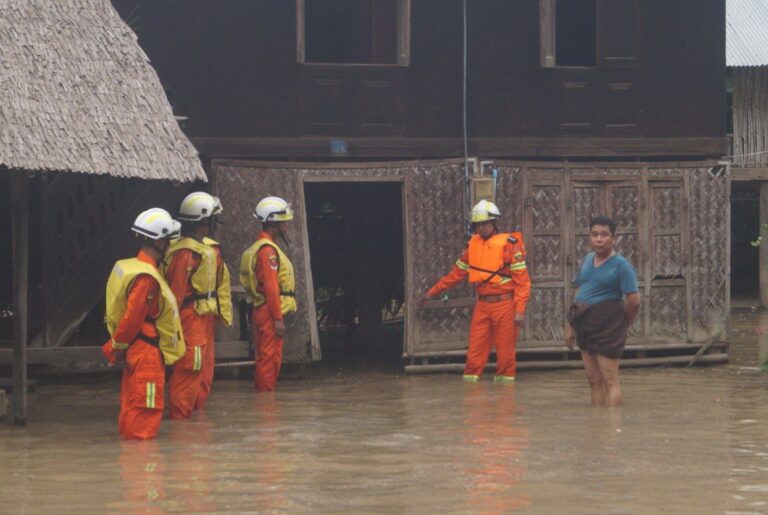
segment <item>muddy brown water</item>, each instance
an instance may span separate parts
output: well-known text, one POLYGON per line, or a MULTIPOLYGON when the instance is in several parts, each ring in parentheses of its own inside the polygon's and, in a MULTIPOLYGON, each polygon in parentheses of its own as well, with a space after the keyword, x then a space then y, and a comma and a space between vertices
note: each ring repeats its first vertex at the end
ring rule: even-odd
POLYGON ((506 513, 516 511, 534 513, 768 513, 768 374, 740 373, 729 367, 689 369, 632 369, 622 371, 625 405, 620 411, 591 408, 582 371, 523 372, 516 385, 495 385, 486 377, 480 385, 465 385, 457 375, 406 376, 373 372, 280 382, 278 394, 254 394, 248 381, 217 380, 207 410, 187 422, 165 420, 157 441, 124 443, 116 435, 119 382, 39 387, 31 396, 29 424, 25 429, 0 423, 0 513, 236 513, 240 512, 385 513, 506 513))

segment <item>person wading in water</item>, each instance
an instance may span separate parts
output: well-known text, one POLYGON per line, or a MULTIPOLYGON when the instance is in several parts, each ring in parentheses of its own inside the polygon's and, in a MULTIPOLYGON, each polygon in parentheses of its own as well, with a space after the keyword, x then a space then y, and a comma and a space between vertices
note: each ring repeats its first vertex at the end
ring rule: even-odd
POLYGON ((578 343, 591 391, 592 406, 621 406, 622 396, 619 379, 619 361, 624 349, 628 330, 639 312, 640 302, 635 271, 630 263, 614 250, 616 223, 606 216, 597 216, 590 221, 590 240, 593 251, 585 256, 580 270, 573 282, 578 288, 574 302, 569 309, 565 335, 566 346, 571 350, 578 343))

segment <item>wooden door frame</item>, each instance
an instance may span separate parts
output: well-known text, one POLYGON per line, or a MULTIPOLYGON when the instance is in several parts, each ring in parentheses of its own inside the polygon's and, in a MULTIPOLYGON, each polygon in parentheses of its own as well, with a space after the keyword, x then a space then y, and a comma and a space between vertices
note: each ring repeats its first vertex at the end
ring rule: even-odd
MULTIPOLYGON (((402 224, 404 272, 404 304, 412 297, 411 287, 412 283, 408 241, 409 233, 409 223, 406 205, 407 180, 405 176, 385 175, 359 177, 337 174, 333 174, 332 170, 348 167, 329 165, 307 167, 313 170, 328 169, 330 174, 321 176, 308 176, 305 171, 299 172, 298 183, 300 191, 299 195, 304 223, 302 228, 303 236, 309 243, 308 228, 308 220, 306 211, 305 184, 317 183, 400 183, 402 218, 402 224)), ((305 256, 306 281, 312 322, 310 329, 313 335, 312 354, 312 360, 317 361, 321 359, 322 351, 320 344, 318 324, 311 265, 311 250, 308 244, 305 256), (317 338, 317 349, 314 343, 317 338)), ((412 315, 406 304, 406 314, 404 321, 402 349, 405 353, 413 344, 411 336, 413 324, 411 320, 412 315)), ((348 168, 368 169, 373 168, 388 168, 387 164, 377 163, 356 163, 348 168)))

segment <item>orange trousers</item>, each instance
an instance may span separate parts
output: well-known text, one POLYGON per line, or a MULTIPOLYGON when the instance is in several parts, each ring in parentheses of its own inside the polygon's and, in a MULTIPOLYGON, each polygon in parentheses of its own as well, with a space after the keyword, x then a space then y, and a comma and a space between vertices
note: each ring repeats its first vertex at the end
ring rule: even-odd
POLYGON ((480 376, 485 368, 491 348, 495 345, 497 358, 497 365, 496 376, 514 377, 516 372, 516 348, 517 328, 515 322, 515 312, 513 299, 492 303, 478 301, 475 306, 471 320, 469 340, 469 347, 465 366, 464 375, 475 376, 480 376))
POLYGON ((214 339, 212 336, 207 343, 202 348, 202 365, 200 385, 200 389, 195 404, 194 409, 203 409, 211 392, 214 373, 215 358, 214 343, 214 339))
POLYGON ((281 368, 283 344, 283 339, 276 336, 274 322, 269 312, 267 305, 264 304, 253 309, 252 322, 257 354, 255 361, 254 381, 256 390, 262 392, 275 390, 278 376, 281 368))
POLYGON ((165 367, 162 355, 158 348, 140 340, 136 340, 126 351, 126 364, 123 372, 121 390, 121 407, 118 421, 119 433, 123 438, 144 440, 154 438, 158 433, 163 414, 164 398, 165 367))
POLYGON ((201 392, 202 372, 204 349, 208 345, 197 346, 188 344, 184 356, 173 365, 173 371, 169 383, 169 418, 174 420, 187 419, 192 415, 201 392))

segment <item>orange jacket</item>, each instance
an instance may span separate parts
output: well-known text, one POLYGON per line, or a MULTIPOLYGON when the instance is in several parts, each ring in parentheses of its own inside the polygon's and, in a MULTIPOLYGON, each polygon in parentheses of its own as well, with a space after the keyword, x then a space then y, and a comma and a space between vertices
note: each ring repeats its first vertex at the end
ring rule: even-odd
MULTIPOLYGON (((254 268, 254 272, 260 288, 263 289, 266 300, 266 305, 273 320, 278 321, 283 319, 280 306, 280 289, 278 281, 278 255, 274 248, 269 245, 264 245, 259 249, 256 262, 254 268)), ((274 241, 272 237, 267 233, 262 231, 257 239, 267 239, 274 241)))
POLYGON ((194 308, 194 302, 186 302, 184 301, 195 293, 190 279, 199 266, 202 258, 190 249, 181 249, 173 253, 165 274, 166 279, 177 300, 185 340, 187 344, 195 346, 204 345, 208 342, 209 328, 213 315, 199 315, 194 308))
MULTIPOLYGON (((476 288, 478 295, 496 295, 514 292, 515 313, 524 314, 530 294, 531 281, 526 268, 509 269, 511 265, 524 264, 526 254, 522 236, 518 231, 510 234, 516 241, 508 241, 503 248, 502 262, 511 264, 501 272, 511 277, 511 281, 501 284, 486 282, 478 284, 476 288)), ((468 246, 449 272, 433 285, 427 292, 427 297, 433 297, 450 288, 455 286, 467 277, 469 273, 470 257, 468 246)))
MULTIPOLYGON (((158 332, 155 323, 150 319, 155 319, 160 315, 159 300, 159 286, 156 280, 149 275, 143 274, 136 278, 128 294, 127 308, 112 337, 103 347, 105 355, 110 361, 114 362, 113 348, 111 344, 112 340, 122 342, 133 342, 141 334, 153 339, 158 337, 158 332)), ((157 267, 157 262, 143 250, 138 253, 137 259, 157 267)))

